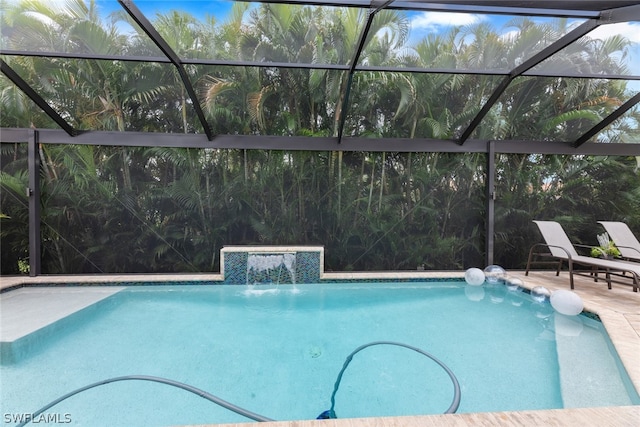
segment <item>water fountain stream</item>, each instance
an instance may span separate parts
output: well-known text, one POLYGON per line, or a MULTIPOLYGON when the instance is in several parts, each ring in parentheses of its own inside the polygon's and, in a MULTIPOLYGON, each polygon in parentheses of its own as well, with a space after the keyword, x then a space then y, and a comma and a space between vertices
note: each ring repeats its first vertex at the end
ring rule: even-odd
POLYGON ((267 284, 296 284, 296 253, 280 253, 276 254, 262 253, 250 253, 247 254, 246 275, 246 285, 267 284))

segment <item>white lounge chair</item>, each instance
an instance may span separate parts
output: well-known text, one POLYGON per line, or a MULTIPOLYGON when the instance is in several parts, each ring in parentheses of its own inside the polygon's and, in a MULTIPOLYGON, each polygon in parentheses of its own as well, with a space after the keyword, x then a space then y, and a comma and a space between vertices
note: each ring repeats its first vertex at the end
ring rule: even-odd
POLYGON ((628 284, 628 280, 631 279, 634 292, 638 292, 640 284, 640 264, 628 262, 602 259, 579 255, 560 224, 554 221, 542 221, 534 220, 540 231, 545 242, 544 244, 537 244, 532 247, 529 254, 525 275, 528 275, 537 248, 544 247, 548 248, 549 253, 543 254, 556 259, 558 263, 556 275, 559 275, 563 262, 567 261, 570 278, 570 288, 574 290, 574 274, 588 276, 598 281, 600 272, 604 274, 607 282, 608 288, 611 289, 611 282, 628 284), (586 272, 574 269, 576 265, 591 267, 586 272), (614 280, 612 276, 626 279, 626 281, 614 280))
POLYGON ((619 250, 622 257, 634 261, 640 261, 640 243, 626 223, 622 222, 602 221, 598 221, 605 229, 611 239, 619 250))

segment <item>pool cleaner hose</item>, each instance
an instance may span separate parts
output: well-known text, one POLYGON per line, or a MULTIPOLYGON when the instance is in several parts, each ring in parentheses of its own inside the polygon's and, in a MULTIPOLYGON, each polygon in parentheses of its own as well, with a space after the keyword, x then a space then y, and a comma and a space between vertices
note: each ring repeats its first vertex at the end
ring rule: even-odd
POLYGON ((454 388, 454 396, 451 405, 444 413, 455 413, 459 407, 461 395, 459 383, 451 370, 442 362, 427 352, 413 346, 397 342, 389 341, 376 341, 360 346, 347 357, 339 374, 335 383, 332 395, 331 396, 331 408, 321 413, 316 419, 322 419, 337 418, 334 410, 335 404, 335 396, 339 388, 342 377, 346 369, 350 363, 354 355, 367 348, 378 345, 389 345, 403 347, 419 353, 431 359, 444 369, 452 381, 454 388))
MULTIPOLYGON (((28 420, 16 426, 23 427, 45 411, 70 397, 82 392, 96 387, 115 382, 132 380, 156 382, 179 388, 197 395, 233 412, 256 421, 265 422, 274 420, 247 410, 200 389, 180 382, 160 377, 137 375, 131 375, 112 378, 93 383, 77 389, 58 398, 31 414, 28 420)), ((344 372, 350 363, 354 355, 366 348, 378 345, 390 345, 402 347, 415 351, 431 359, 445 370, 452 381, 454 388, 454 396, 451 405, 444 413, 455 413, 459 407, 461 395, 459 384, 454 374, 447 366, 432 355, 416 347, 398 342, 388 341, 376 341, 360 346, 347 357, 336 380, 331 397, 331 407, 319 415, 317 419, 337 418, 334 410, 335 404, 335 398, 344 372)))

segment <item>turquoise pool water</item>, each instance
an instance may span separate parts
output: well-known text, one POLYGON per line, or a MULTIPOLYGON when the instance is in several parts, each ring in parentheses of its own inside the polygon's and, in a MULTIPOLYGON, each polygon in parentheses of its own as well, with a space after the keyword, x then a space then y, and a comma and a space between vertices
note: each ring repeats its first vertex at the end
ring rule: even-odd
MULTIPOLYGON (((502 285, 486 285, 482 289, 456 282, 429 282, 255 286, 141 286, 127 288, 102 303, 102 308, 81 317, 72 328, 50 334, 42 345, 17 363, 0 366, 0 407, 7 424, 6 414, 30 414, 65 393, 94 382, 124 375, 147 375, 168 378, 197 387, 245 409, 276 420, 313 419, 329 407, 335 380, 347 357, 355 348, 372 341, 395 341, 414 346, 434 355, 452 370, 460 383, 462 397, 459 412, 475 412, 639 404, 599 321, 584 316, 569 318, 555 313, 549 304, 535 303, 526 292, 512 292, 502 285)), ((336 396, 335 410, 339 418, 443 413, 451 403, 454 387, 445 372, 431 360, 415 352, 393 346, 376 346, 358 352, 345 372, 336 396)), ((46 411, 68 425, 107 426, 158 426, 251 421, 190 393, 161 384, 137 381, 111 383, 79 394, 46 411)))

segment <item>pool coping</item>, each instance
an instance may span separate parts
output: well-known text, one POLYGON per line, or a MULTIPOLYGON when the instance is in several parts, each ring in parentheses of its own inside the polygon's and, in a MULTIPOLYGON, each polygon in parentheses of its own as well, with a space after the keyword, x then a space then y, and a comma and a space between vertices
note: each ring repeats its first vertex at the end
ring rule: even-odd
MULTIPOLYGON (((417 425, 450 425, 455 426, 496 425, 532 425, 553 424, 566 426, 603 425, 629 426, 636 426, 640 415, 640 406, 624 407, 578 408, 551 410, 483 413, 349 419, 288 421, 264 423, 264 427, 343 427, 417 425)), ((585 310, 595 314, 600 318, 636 390, 640 392, 640 303, 640 293, 633 293, 630 287, 616 286, 611 290, 607 290, 604 284, 581 278, 576 278, 576 292, 583 298, 585 310)), ((27 286, 62 286, 68 283, 81 283, 89 285, 104 284, 116 285, 139 282, 185 282, 198 281, 223 282, 222 274, 207 274, 152 275, 146 274, 47 276, 28 277, 24 276, 0 276, 0 293, 27 286)), ((322 280, 345 280, 464 278, 464 271, 416 271, 386 272, 324 272, 322 280)), ((564 271, 557 277, 552 271, 535 271, 526 277, 522 271, 508 271, 509 276, 523 279, 525 289, 531 289, 536 286, 544 286, 551 290, 568 289, 568 275, 564 271)), ((235 423, 226 426, 250 426, 254 423, 235 423)))

